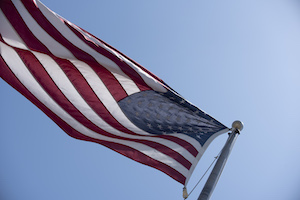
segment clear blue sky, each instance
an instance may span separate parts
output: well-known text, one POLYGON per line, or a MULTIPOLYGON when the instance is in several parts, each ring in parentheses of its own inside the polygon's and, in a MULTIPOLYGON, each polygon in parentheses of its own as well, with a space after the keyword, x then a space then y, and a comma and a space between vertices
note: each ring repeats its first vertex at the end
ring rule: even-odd
MULTIPOLYGON (((213 1, 195 0, 186 1, 172 0, 154 0, 150 1, 128 0, 94 1, 62 0, 58 1, 42 0, 44 4, 57 13, 108 43, 136 61, 161 78, 180 94, 227 126, 237 119, 243 121, 245 126, 236 143, 211 200, 235 200, 298 200, 300 196, 300 145, 300 124, 300 2, 295 0, 217 0, 213 1)), ((182 185, 161 172, 133 161, 97 144, 76 140, 66 134, 31 103, 12 88, 1 79, 0 84, 0 137, 0 200, 65 200, 69 199, 76 200, 114 200, 118 199, 133 200, 182 200, 182 185)), ((227 135, 225 134, 216 139, 208 149, 199 163, 188 185, 189 192, 225 143, 227 135)), ((204 182, 195 189, 189 200, 197 199, 204 182)))

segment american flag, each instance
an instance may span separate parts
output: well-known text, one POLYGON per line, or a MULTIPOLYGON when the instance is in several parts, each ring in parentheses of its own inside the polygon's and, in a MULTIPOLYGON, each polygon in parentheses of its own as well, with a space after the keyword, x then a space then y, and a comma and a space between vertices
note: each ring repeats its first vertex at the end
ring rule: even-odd
POLYGON ((37 0, 0 0, 0 8, 0 50, 1 54, 0 63, 0 76, 4 80, 38 107, 70 136, 79 139, 98 143, 134 160, 162 171, 177 181, 185 185, 188 181, 197 163, 207 147, 214 138, 230 129, 228 128, 183 98, 160 79, 137 63, 96 37, 53 12, 37 0))

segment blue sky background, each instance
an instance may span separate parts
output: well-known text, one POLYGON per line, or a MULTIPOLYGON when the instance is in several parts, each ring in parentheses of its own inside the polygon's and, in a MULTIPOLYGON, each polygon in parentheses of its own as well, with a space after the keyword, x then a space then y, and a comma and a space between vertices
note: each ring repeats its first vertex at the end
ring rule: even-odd
MULTIPOLYGON (((252 200, 298 200, 300 196, 300 148, 299 144, 300 138, 299 120, 300 116, 300 55, 300 2, 296 0, 216 0, 212 1, 196 0, 153 0, 149 1, 127 0, 94 1, 62 0, 58 1, 45 0, 41 1, 55 12, 103 40, 133 59, 161 78, 184 97, 208 113, 227 126, 237 119, 243 121, 245 126, 236 143, 213 195, 211 199, 252 200)), ((7 200, 64 200, 68 199, 109 200, 123 199, 138 200, 182 199, 182 185, 156 169, 137 163, 97 144, 76 140, 66 134, 31 103, 1 79, 0 84, 0 199, 7 200)), ((221 149, 227 138, 226 133, 213 141, 196 168, 188 185, 189 192, 221 149)), ((205 180, 195 190, 188 199, 197 199, 205 180)))

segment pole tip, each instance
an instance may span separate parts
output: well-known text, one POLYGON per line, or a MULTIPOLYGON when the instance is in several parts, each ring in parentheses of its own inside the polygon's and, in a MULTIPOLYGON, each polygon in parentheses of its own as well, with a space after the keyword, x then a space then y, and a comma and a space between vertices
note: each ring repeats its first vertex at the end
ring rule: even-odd
POLYGON ((242 130, 244 125, 243 124, 241 121, 237 120, 232 123, 232 128, 234 129, 238 129, 236 130, 241 131, 242 130))

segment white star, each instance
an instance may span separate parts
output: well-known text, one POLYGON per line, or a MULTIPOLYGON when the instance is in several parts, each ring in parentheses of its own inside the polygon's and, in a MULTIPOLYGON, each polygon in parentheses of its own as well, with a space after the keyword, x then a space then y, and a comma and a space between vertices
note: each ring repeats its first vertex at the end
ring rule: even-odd
POLYGON ((170 110, 174 109, 173 106, 171 106, 167 109, 170 110))
POLYGON ((129 104, 133 101, 130 99, 128 99, 127 102, 129 104))

